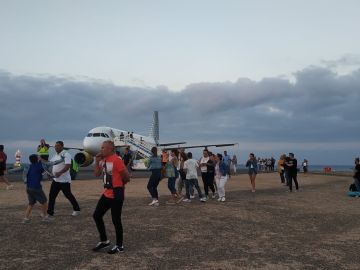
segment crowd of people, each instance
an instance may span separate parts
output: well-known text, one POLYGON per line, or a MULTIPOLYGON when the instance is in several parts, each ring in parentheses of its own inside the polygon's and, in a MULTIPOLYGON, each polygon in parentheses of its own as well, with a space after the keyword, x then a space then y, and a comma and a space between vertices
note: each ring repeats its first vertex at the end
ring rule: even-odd
MULTIPOLYGON (((152 154, 147 163, 147 167, 151 172, 147 187, 151 200, 148 206, 159 206, 159 194, 157 189, 161 180, 166 178, 171 199, 166 202, 167 204, 190 203, 195 199, 195 190, 200 202, 204 203, 211 199, 215 199, 220 203, 226 202, 226 193, 225 188, 230 176, 231 167, 235 174, 237 162, 235 154, 231 159, 227 152, 214 154, 207 149, 203 149, 202 156, 199 160, 194 159, 191 152, 186 152, 182 149, 172 149, 169 154, 165 150, 160 155, 156 146, 151 149, 152 154), (203 190, 201 188, 198 181, 198 172, 200 172, 203 190), (181 193, 185 187, 185 196, 181 193)), ((36 153, 29 156, 29 164, 23 164, 19 167, 6 171, 11 173, 23 170, 23 177, 26 187, 28 202, 25 212, 24 223, 29 223, 32 210, 37 201, 41 204, 43 220, 50 221, 54 219, 56 198, 61 190, 71 204, 73 209, 71 216, 75 217, 79 215, 81 210, 78 202, 71 191, 71 155, 64 148, 64 144, 61 140, 55 143, 55 154, 49 161, 49 145, 42 139, 36 153), (41 184, 44 174, 51 178, 51 183, 48 201, 41 184)), ((93 217, 100 239, 92 251, 99 251, 111 245, 106 233, 103 217, 107 211, 111 209, 111 215, 116 235, 116 243, 108 250, 109 254, 124 252, 123 241, 123 228, 121 218, 126 183, 130 181, 130 165, 132 161, 131 150, 127 148, 122 159, 115 153, 115 144, 111 141, 102 142, 101 150, 95 157, 94 175, 98 177, 102 175, 104 190, 94 210, 93 217)), ((287 186, 289 192, 293 192, 293 181, 295 185, 295 191, 300 190, 297 178, 298 164, 294 154, 290 153, 280 157, 277 165, 281 183, 287 186)), ((256 158, 254 154, 250 152, 246 165, 252 192, 256 192, 256 177, 261 168, 259 164, 263 159, 256 158)), ((12 186, 5 176, 7 156, 4 151, 4 146, 0 144, 0 180, 7 184, 8 190, 12 186)), ((354 171, 355 187, 360 192, 360 169, 359 158, 356 158, 354 171)), ((308 161, 304 160, 302 164, 304 172, 307 172, 308 161)), ((263 160, 270 160, 271 164, 276 161, 272 158, 263 160)), ((268 170, 274 170, 272 164, 268 170)))

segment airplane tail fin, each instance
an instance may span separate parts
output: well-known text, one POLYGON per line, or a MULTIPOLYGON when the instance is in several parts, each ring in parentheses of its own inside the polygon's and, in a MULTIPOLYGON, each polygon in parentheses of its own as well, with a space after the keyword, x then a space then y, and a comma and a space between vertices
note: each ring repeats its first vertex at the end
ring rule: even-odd
POLYGON ((158 111, 154 111, 153 114, 153 118, 152 125, 150 131, 150 137, 154 138, 155 143, 158 144, 159 142, 159 124, 158 111))

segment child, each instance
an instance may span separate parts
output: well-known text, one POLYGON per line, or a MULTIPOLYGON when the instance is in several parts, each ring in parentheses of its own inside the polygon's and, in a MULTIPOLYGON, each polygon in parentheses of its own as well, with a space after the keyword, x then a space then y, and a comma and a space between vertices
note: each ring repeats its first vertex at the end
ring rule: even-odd
POLYGON ((21 167, 9 170, 8 173, 12 173, 20 171, 23 171, 23 179, 26 184, 27 188, 26 189, 29 203, 25 212, 25 216, 22 223, 26 223, 30 221, 30 215, 34 205, 37 201, 41 204, 42 208, 42 215, 44 221, 48 220, 47 211, 48 206, 47 203, 47 199, 42 189, 41 183, 44 172, 48 173, 48 170, 44 171, 44 167, 55 165, 63 161, 61 160, 55 162, 51 162, 39 161, 38 156, 34 154, 29 156, 30 165, 23 163, 21 167))

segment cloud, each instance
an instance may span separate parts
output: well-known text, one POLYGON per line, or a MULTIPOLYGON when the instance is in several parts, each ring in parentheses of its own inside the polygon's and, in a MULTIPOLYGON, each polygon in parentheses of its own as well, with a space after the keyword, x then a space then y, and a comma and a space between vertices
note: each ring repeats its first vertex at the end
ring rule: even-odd
POLYGON ((103 81, 51 76, 16 75, 0 70, 0 108, 1 138, 2 142, 23 141, 36 141, 43 137, 51 141, 60 139, 71 141, 80 141, 90 128, 104 125, 142 133, 148 132, 154 109, 160 112, 161 141, 183 140, 197 142, 244 142, 276 144, 284 142, 298 144, 319 142, 326 143, 359 142, 360 126, 359 114, 360 94, 360 69, 345 75, 340 75, 326 68, 312 66, 294 73, 295 82, 280 78, 265 78, 258 82, 245 78, 241 78, 234 82, 202 83, 191 84, 179 92, 172 92, 164 86, 153 88, 119 86, 103 81))
POLYGON ((322 63, 326 65, 327 68, 335 68, 341 66, 360 66, 360 55, 352 54, 345 54, 345 55, 335 60, 321 60, 322 63))

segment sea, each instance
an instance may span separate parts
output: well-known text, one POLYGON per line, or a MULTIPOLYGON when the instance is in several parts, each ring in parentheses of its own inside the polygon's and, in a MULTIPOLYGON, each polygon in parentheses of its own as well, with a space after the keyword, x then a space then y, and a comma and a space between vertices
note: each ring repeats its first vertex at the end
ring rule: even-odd
MULTIPOLYGON (((325 170, 325 168, 331 168, 331 171, 334 172, 352 172, 354 167, 352 167, 348 165, 309 165, 308 167, 308 171, 311 172, 324 172, 325 170)), ((247 168, 243 165, 238 165, 237 168, 239 170, 244 170, 247 168)), ((302 167, 297 167, 301 170, 299 171, 302 171, 302 167)))

